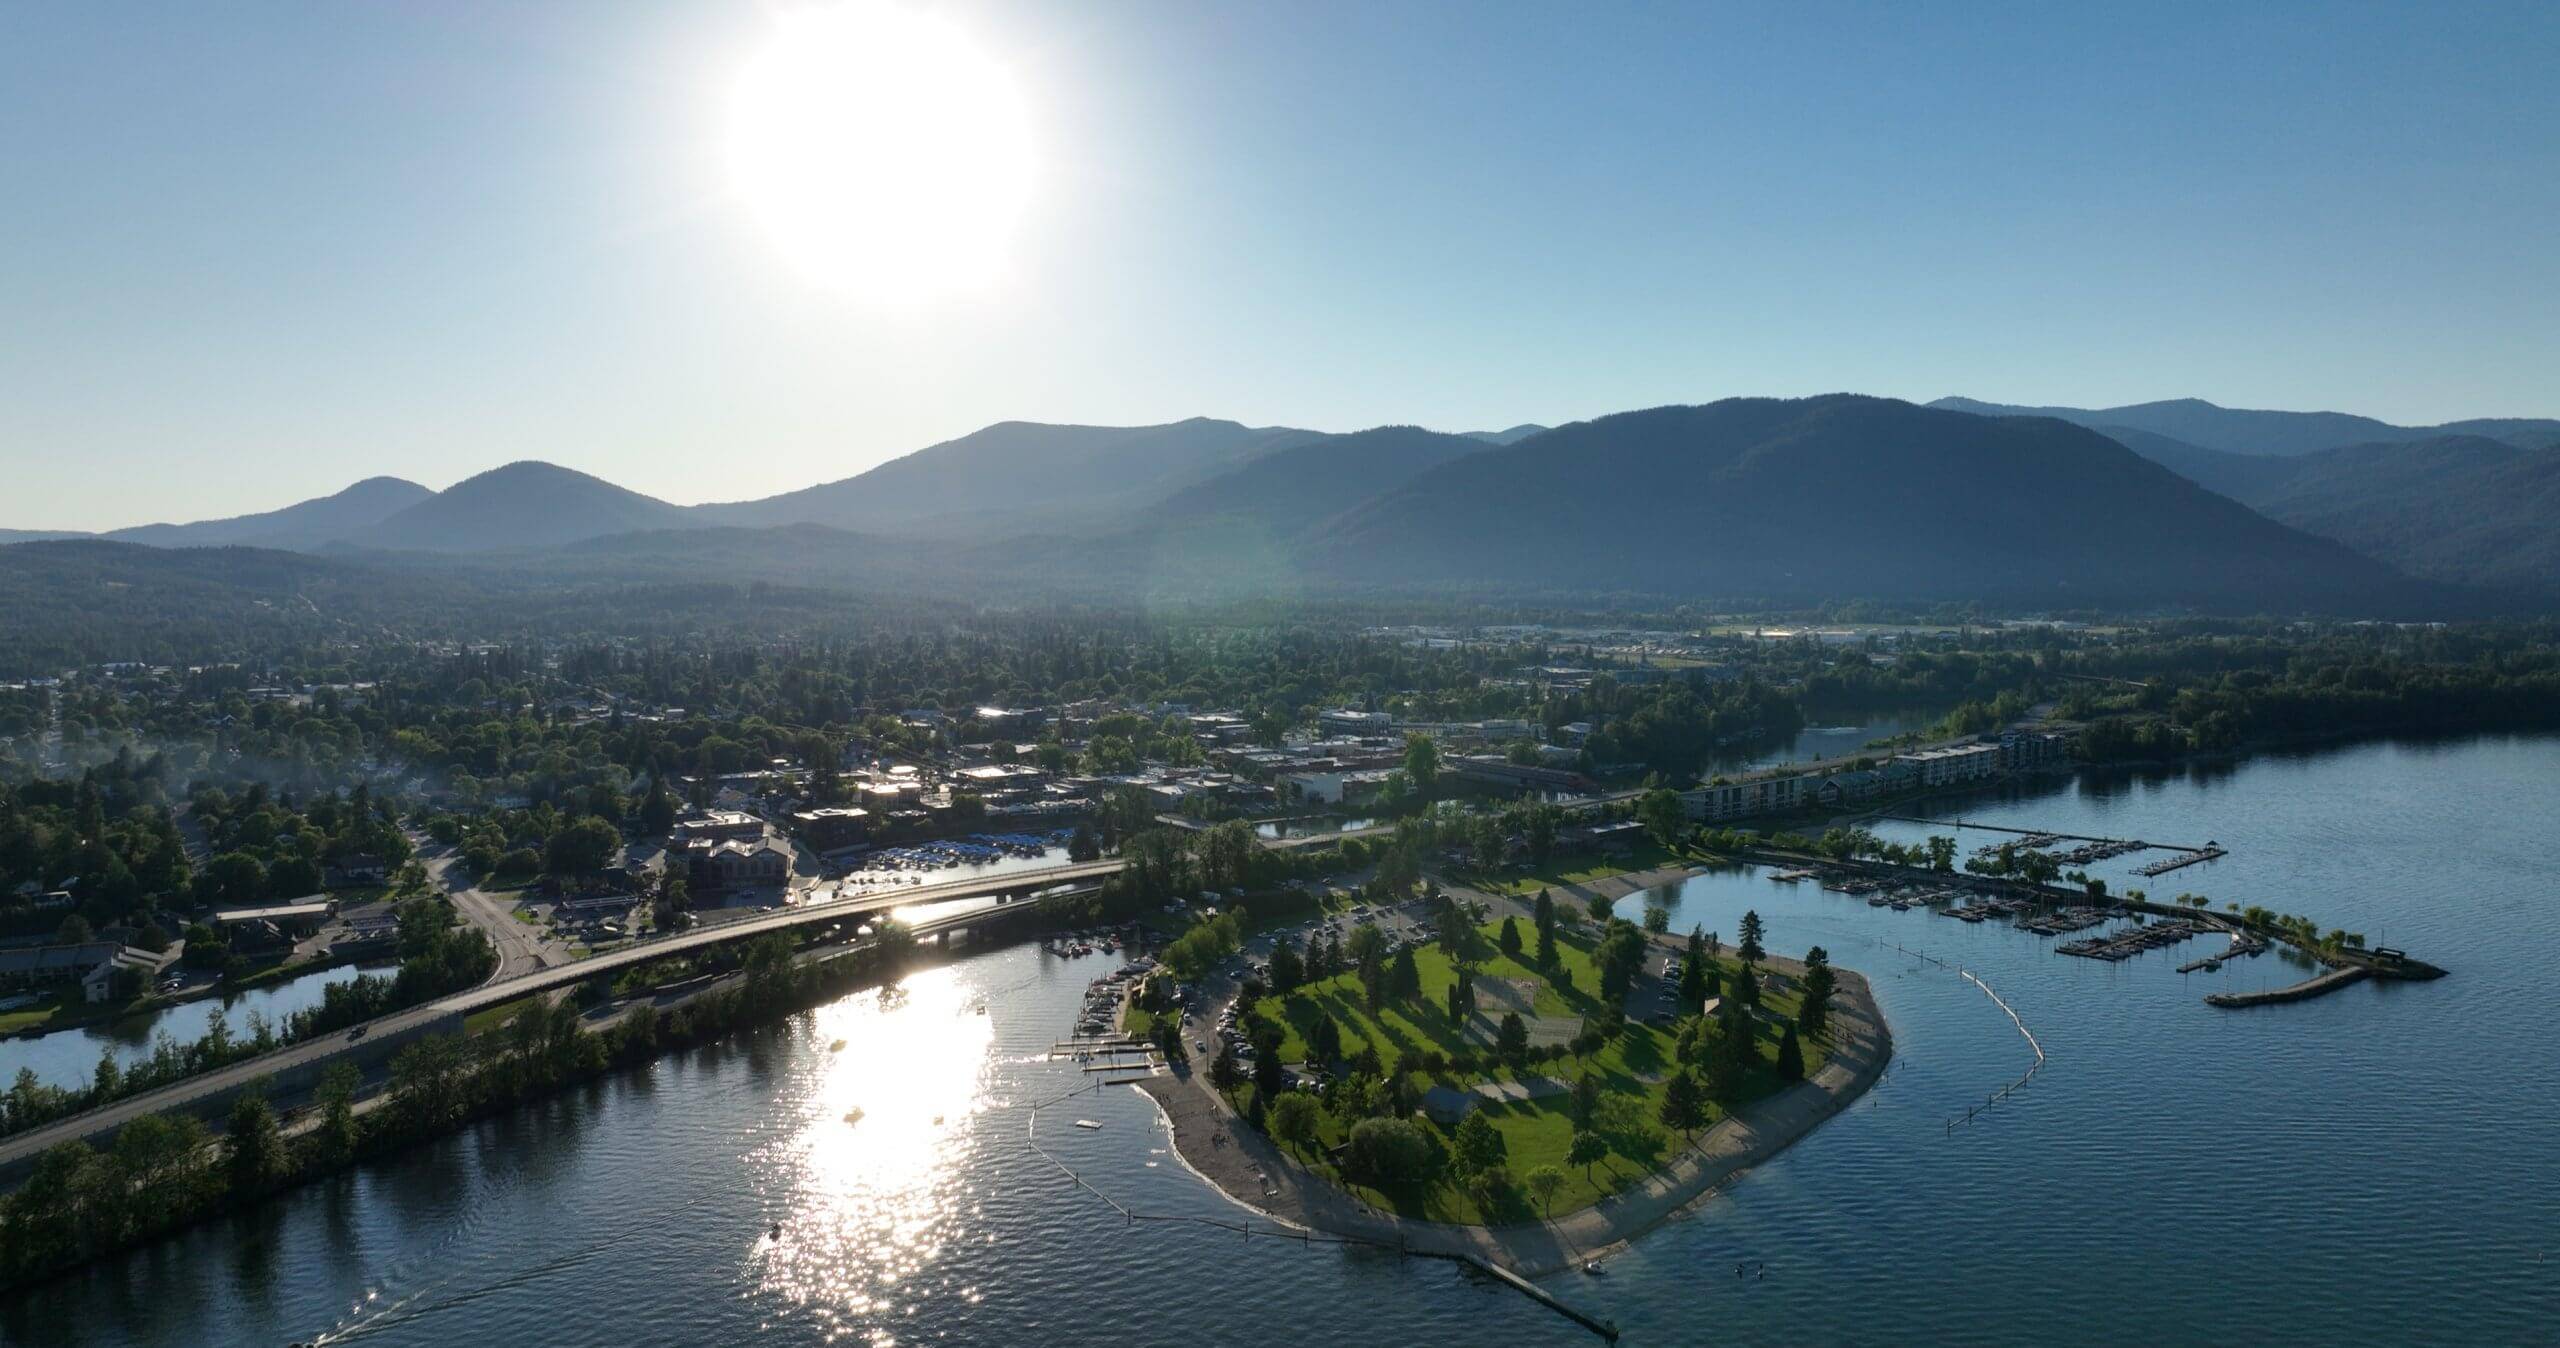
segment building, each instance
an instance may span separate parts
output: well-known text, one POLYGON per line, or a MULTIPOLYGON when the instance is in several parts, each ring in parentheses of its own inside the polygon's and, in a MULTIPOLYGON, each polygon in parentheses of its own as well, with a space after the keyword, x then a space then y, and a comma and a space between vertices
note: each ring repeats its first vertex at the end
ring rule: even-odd
POLYGON ((2068 737, 2060 733, 2010 730, 2001 734, 2000 747, 2003 769, 2010 772, 2027 771, 2062 763, 2068 760, 2068 737))
POLYGON ((226 930, 262 923, 271 925, 279 931, 295 937, 307 936, 317 931, 334 914, 336 905, 324 895, 314 895, 286 903, 255 908, 218 911, 212 915, 216 925, 226 930))
POLYGON ((1356 738, 1385 736, 1393 733, 1392 717, 1387 712, 1349 709, 1335 709, 1320 713, 1318 720, 1319 727, 1324 733, 1350 736, 1356 738))
POLYGON ((77 944, 0 949, 0 989, 44 990, 79 986, 87 1003, 102 1003, 115 999, 120 975, 127 975, 144 986, 182 953, 183 942, 175 942, 159 953, 107 940, 77 944))
POLYGON ((779 886, 787 883, 792 875, 794 855, 791 849, 769 838, 762 838, 754 842, 732 839, 687 848, 695 885, 708 889, 779 886))
POLYGON ((688 840, 752 840, 762 838, 766 830, 765 821, 757 816, 736 810, 714 810, 680 819, 675 826, 676 837, 688 840))
POLYGON ((1738 818, 1788 812, 1809 801, 1816 792, 1815 779, 1802 776, 1782 776, 1706 785, 1680 793, 1685 816, 1695 822, 1709 823, 1738 818))
POLYGON ((1917 769, 1919 786, 1925 789, 1959 784, 1995 776, 2003 771, 2002 747, 1996 743, 1963 745, 1920 750, 1897 756, 1894 761, 1911 765, 1917 769))
POLYGON ((799 811, 792 816, 793 825, 813 848, 823 851, 838 849, 859 841, 868 834, 870 811, 859 807, 822 807, 799 811))
POLYGON ((1578 772, 1554 767, 1518 764, 1497 756, 1468 756, 1450 760, 1445 767, 1454 776, 1511 790, 1580 793, 1596 790, 1596 784, 1578 772))

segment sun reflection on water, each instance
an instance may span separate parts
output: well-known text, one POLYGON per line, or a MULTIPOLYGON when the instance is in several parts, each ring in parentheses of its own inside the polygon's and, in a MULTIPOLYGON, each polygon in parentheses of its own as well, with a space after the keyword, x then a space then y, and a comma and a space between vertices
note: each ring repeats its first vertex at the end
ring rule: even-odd
POLYGON ((970 1119, 983 1106, 992 1030, 981 999, 948 968, 917 973, 899 985, 823 1006, 793 1027, 804 1047, 777 1105, 791 1120, 751 1157, 778 1234, 762 1235, 747 1256, 758 1291, 844 1333, 863 1333, 877 1341, 879 1318, 912 1310, 916 1302, 938 1295, 967 1296, 973 1288, 935 1286, 931 1272, 961 1210, 959 1174, 973 1146, 970 1119))

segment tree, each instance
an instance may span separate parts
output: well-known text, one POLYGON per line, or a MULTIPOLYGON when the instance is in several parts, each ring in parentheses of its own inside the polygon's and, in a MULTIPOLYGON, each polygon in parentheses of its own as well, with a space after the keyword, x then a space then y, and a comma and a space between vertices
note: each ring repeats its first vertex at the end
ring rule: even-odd
POLYGON ((1688 821, 1679 793, 1665 786, 1646 792, 1639 800, 1635 809, 1635 816, 1656 843, 1666 848, 1672 847, 1688 821))
POLYGON ((1213 1088, 1221 1092, 1231 1092, 1243 1084, 1247 1077, 1234 1055, 1231 1047, 1223 1045, 1209 1066, 1209 1080, 1213 1088))
POLYGON ((1669 925, 1670 915, 1668 907, 1661 903, 1648 902, 1645 906, 1642 921, 1645 932, 1658 935, 1667 933, 1669 925))
POLYGON ((1403 768, 1408 780, 1418 795, 1426 801, 1433 797, 1440 770, 1440 756, 1435 740, 1428 734, 1417 733, 1407 735, 1403 768))
POLYGON ((1958 846, 1954 838, 1942 835, 1931 835, 1926 844, 1932 870, 1944 873, 1953 873, 1958 846))
POLYGON ((1545 939, 1552 933, 1557 921, 1557 909, 1549 890, 1541 889, 1536 897, 1533 907, 1533 923, 1541 938, 1542 948, 1545 944, 1545 939))
POLYGON ((91 942, 94 938, 94 932, 89 922, 76 912, 65 917, 57 927, 54 939, 58 945, 77 945, 91 942))
POLYGON ((237 1096, 229 1115, 224 1142, 225 1166, 234 1200, 246 1200, 263 1194, 287 1175, 291 1162, 273 1110, 260 1090, 253 1088, 237 1096))
POLYGON ((1071 862, 1083 863, 1101 860, 1102 848, 1100 838, 1089 822, 1079 821, 1070 836, 1068 847, 1068 857, 1071 862))
POLYGON ((649 788, 638 808, 636 822, 644 837, 663 838, 671 832, 677 816, 676 804, 666 789, 662 774, 652 773, 649 788))
POLYGON ((1595 892, 1588 899, 1588 911, 1594 923, 1604 924, 1610 920, 1613 912, 1613 900, 1604 894, 1595 892))
POLYGON ((1575 1080, 1569 1109, 1572 1125, 1578 1130, 1590 1130, 1596 1123, 1601 1099, 1599 1082, 1586 1070, 1575 1080))
POLYGON ((1591 1168, 1609 1156, 1609 1148, 1598 1132, 1578 1126, 1572 1136, 1566 1159, 1568 1164, 1580 1166, 1585 1170, 1586 1181, 1591 1180, 1591 1168))
POLYGON ((1659 1108, 1659 1120, 1668 1128, 1675 1129, 1690 1137, 1694 1137, 1695 1130, 1706 1122, 1706 1103, 1702 1086, 1690 1070, 1684 1067, 1674 1072, 1666 1083, 1666 1089, 1659 1108))
POLYGON ((1516 960, 1522 951, 1522 942, 1518 932, 1515 918, 1506 915, 1499 928, 1497 938, 1497 946, 1503 955, 1516 960))
POLYGON ((1743 1007, 1757 1007, 1761 1000, 1761 985, 1751 965, 1746 963, 1740 966, 1735 973, 1731 993, 1733 999, 1743 1007))
POLYGON ((1684 958, 1679 991, 1682 1013, 1694 1014, 1702 1008, 1709 993, 1708 957, 1704 948, 1702 933, 1693 928, 1684 958))
POLYGON ((1592 955, 1599 981, 1598 991, 1604 1003, 1615 1005, 1627 996, 1642 968, 1647 944, 1635 927, 1622 921, 1612 921, 1593 950, 1592 955))
POLYGON ((304 1140, 315 1166, 321 1169, 335 1168, 353 1158, 357 1140, 357 1127, 353 1112, 353 1097, 361 1081, 360 1072, 352 1064, 341 1062, 325 1071, 315 1092, 315 1099, 321 1110, 321 1124, 304 1140))
POLYGON ((1507 1147, 1500 1133, 1481 1111, 1471 1111, 1459 1124, 1453 1136, 1451 1165, 1460 1176, 1473 1176, 1501 1167, 1507 1155, 1507 1147))
POLYGON ((1801 996, 1796 1023, 1806 1034, 1820 1036, 1827 1028, 1829 1002, 1836 985, 1836 976, 1828 963, 1827 952, 1819 945, 1808 950, 1805 959, 1805 973, 1801 982, 1801 996))
POLYGON ((1328 1066, 1340 1060, 1345 1054, 1340 1026, 1330 1015, 1319 1010, 1305 1037, 1310 1061, 1317 1065, 1328 1066))
POLYGON ((1438 1145, 1428 1133, 1406 1118, 1375 1118, 1362 1121, 1351 1129, 1343 1153, 1342 1172, 1353 1181, 1387 1189, 1410 1189, 1429 1184, 1436 1178, 1443 1160, 1438 1145))
POLYGON ((602 872, 619 850, 621 841, 619 834, 610 823, 594 816, 583 816, 552 834, 546 845, 544 863, 548 873, 556 877, 587 878, 602 872))
POLYGON ((1746 968, 1757 964, 1766 954, 1761 942, 1765 934, 1762 921, 1755 909, 1746 911, 1742 919, 1740 929, 1741 935, 1737 950, 1738 956, 1746 968))
POLYGON ((1471 981, 1465 977, 1462 970, 1460 977, 1452 983, 1447 993, 1446 1008, 1449 1020, 1455 1025, 1463 1025, 1472 1015, 1474 1007, 1471 981))
POLYGON ((1496 1052, 1502 1059, 1516 1068, 1525 1064, 1529 1045, 1525 1022, 1517 1012, 1506 1012, 1497 1030, 1496 1052))
POLYGON ((1296 949, 1284 941, 1275 945, 1269 960, 1269 975, 1273 993, 1285 996, 1294 991, 1306 981, 1306 967, 1296 949))
POLYGON ((1541 1204, 1542 1215, 1551 1216, 1553 1196, 1565 1181, 1565 1174, 1554 1165, 1539 1165, 1530 1170, 1524 1178, 1525 1186, 1537 1196, 1541 1204))
POLYGON ((1417 961, 1411 948, 1397 952, 1390 969, 1389 984, 1392 995, 1400 999, 1419 996, 1422 985, 1417 961))
POLYGON ((1777 1054, 1776 1069, 1779 1076, 1783 1081, 1794 1082, 1803 1080, 1805 1075, 1805 1063, 1796 1029, 1793 1024, 1788 1024, 1784 1029, 1777 1054))
POLYGON ((1325 1119, 1325 1112, 1321 1103, 1313 1094, 1303 1091, 1283 1092, 1273 1103, 1268 1114, 1268 1124, 1273 1137, 1294 1151, 1303 1152, 1304 1147, 1319 1135, 1325 1119))

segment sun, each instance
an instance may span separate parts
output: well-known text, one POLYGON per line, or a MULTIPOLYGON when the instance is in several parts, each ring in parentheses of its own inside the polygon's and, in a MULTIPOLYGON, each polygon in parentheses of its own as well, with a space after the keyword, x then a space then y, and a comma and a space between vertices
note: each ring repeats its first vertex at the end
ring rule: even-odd
POLYGON ((912 301, 986 289, 1001 275, 1012 235, 1030 197, 1035 167, 1028 116, 1010 73, 948 21, 879 0, 851 1, 782 12, 769 39, 739 74, 730 113, 727 154, 737 196, 794 265, 824 285, 887 300, 912 301))

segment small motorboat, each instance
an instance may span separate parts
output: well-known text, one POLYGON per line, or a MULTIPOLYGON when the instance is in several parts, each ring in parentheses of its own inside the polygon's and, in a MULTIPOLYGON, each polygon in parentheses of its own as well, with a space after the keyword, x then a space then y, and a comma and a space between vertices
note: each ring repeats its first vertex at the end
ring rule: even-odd
POLYGON ((841 1038, 832 1041, 829 1047, 829 1052, 840 1052, 847 1046, 847 1041, 841 1038))
POLYGON ((1103 1126, 1100 1122, 1088 1119, 1080 1119, 1075 1121, 1074 1126, 1079 1129, 1091 1131, 1098 1130, 1103 1126))
POLYGON ((843 1118, 848 1125, 857 1124, 866 1116, 864 1110, 857 1106, 847 1111, 843 1118))
POLYGON ((1585 1275, 1596 1277, 1606 1276, 1606 1270, 1599 1261, 1587 1261, 1582 1267, 1582 1271, 1585 1275))

